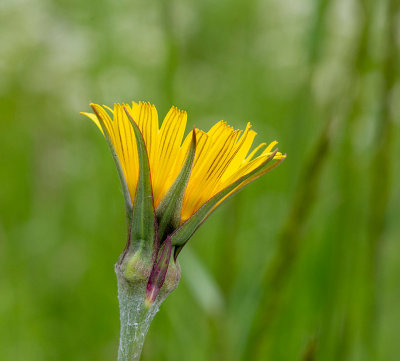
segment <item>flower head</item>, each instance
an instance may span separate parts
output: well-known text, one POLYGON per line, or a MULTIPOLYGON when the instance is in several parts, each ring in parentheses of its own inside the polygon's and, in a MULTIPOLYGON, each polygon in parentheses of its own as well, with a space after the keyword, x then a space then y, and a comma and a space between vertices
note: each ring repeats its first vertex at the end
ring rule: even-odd
MULTIPOLYGON (((116 163, 124 193, 130 234, 128 243, 137 244, 144 241, 150 244, 153 266, 153 275, 157 271, 156 279, 164 281, 163 269, 168 268, 168 262, 160 262, 160 257, 170 254, 173 247, 175 258, 188 240, 215 208, 226 198, 279 164, 286 156, 274 149, 277 142, 263 143, 251 150, 256 135, 249 122, 244 131, 234 129, 223 121, 218 122, 207 132, 194 128, 184 137, 187 120, 187 113, 172 107, 159 127, 157 109, 149 103, 134 103, 130 106, 125 104, 115 104, 113 109, 106 106, 91 104, 94 113, 81 113, 91 118, 106 138, 116 163), (170 249, 166 251, 164 242, 168 239, 170 249), (167 266, 159 268, 161 263, 167 266)), ((148 292, 154 292, 154 288, 148 292)))

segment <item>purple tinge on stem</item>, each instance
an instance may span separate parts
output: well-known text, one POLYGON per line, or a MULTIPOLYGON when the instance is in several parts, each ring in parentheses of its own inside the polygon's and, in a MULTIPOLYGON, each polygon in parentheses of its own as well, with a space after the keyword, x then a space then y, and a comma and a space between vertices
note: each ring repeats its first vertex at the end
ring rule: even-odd
POLYGON ((171 255, 171 251, 172 245, 170 236, 168 236, 161 246, 158 251, 157 257, 152 269, 147 286, 146 293, 146 304, 148 308, 153 304, 157 297, 161 288, 164 283, 169 264, 170 259, 171 255))

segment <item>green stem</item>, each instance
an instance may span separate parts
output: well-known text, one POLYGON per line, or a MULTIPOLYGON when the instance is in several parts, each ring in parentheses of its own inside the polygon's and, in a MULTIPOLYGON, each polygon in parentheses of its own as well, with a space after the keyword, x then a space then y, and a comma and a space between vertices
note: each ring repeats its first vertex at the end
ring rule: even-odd
POLYGON ((118 361, 128 361, 139 360, 141 353, 145 337, 154 315, 151 313, 146 312, 144 301, 145 297, 145 285, 130 283, 127 281, 117 272, 118 286, 118 295, 120 310, 120 320, 121 324, 120 335, 120 340, 118 356, 118 361))
POLYGON ((142 253, 138 250, 137 253, 121 255, 120 259, 115 266, 118 284, 118 296, 120 311, 120 323, 121 323, 119 348, 118 355, 118 361, 139 361, 147 332, 154 317, 158 311, 160 306, 165 299, 178 285, 180 278, 180 269, 179 264, 172 259, 169 264, 164 283, 161 288, 155 301, 149 307, 146 303, 146 290, 152 266, 145 258, 141 257, 142 253))
POLYGON ((135 361, 139 360, 146 335, 151 323, 161 304, 163 299, 158 298, 150 308, 145 307, 146 283, 140 282, 132 282, 128 281, 116 270, 118 282, 118 295, 120 310, 120 320, 121 324, 119 349, 118 356, 118 361, 135 361))

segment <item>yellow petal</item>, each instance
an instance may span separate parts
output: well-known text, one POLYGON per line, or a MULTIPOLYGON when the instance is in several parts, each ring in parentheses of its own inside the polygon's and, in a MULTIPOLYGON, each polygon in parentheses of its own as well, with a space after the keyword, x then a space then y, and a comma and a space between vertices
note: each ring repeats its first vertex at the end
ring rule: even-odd
MULTIPOLYGON (((250 130, 250 124, 248 124, 242 136, 239 138, 240 132, 234 130, 221 121, 212 127, 207 134, 207 152, 203 153, 199 156, 193 167, 192 174, 188 184, 184 200, 181 218, 182 223, 193 214, 212 197, 241 177, 249 173, 258 167, 267 159, 277 142, 272 142, 268 146, 264 143, 257 147, 248 156, 248 153, 254 140, 256 133, 250 130), (258 151, 265 147, 264 151, 254 159, 253 158, 258 151)), ((235 192, 252 180, 249 180, 237 187, 233 192, 235 192)), ((278 152, 273 159, 280 159, 285 156, 278 152)))
POLYGON ((115 135, 114 144, 116 144, 116 148, 118 156, 122 164, 126 178, 132 201, 134 201, 134 195, 135 195, 138 178, 138 158, 136 141, 133 129, 123 107, 119 104, 115 104, 113 114, 114 118, 113 122, 114 134, 115 135))
POLYGON ((133 102, 131 107, 125 105, 132 118, 138 126, 142 134, 146 147, 148 158, 149 158, 150 172, 153 175, 157 173, 157 152, 159 140, 158 131, 158 115, 155 106, 147 102, 139 102, 139 104, 133 102))
POLYGON ((175 165, 177 159, 180 151, 187 120, 187 113, 179 110, 175 107, 172 107, 165 118, 158 134, 158 139, 159 141, 156 153, 154 168, 156 170, 152 179, 153 188, 153 192, 156 208, 178 175, 180 170, 175 165))
POLYGON ((103 134, 104 135, 103 129, 102 128, 96 115, 92 113, 81 112, 80 114, 84 115, 91 119, 93 121, 103 134))
MULTIPOLYGON (((136 189, 138 176, 138 158, 135 138, 131 124, 125 112, 126 108, 141 131, 148 155, 155 208, 159 204, 177 177, 184 163, 192 137, 192 132, 196 131, 196 151, 192 169, 184 197, 181 218, 181 223, 185 221, 213 196, 237 180, 260 166, 272 153, 277 142, 263 143, 251 150, 256 134, 248 123, 244 131, 235 130, 223 121, 217 122, 207 133, 196 128, 190 132, 182 143, 187 121, 187 114, 172 106, 159 129, 157 110, 152 104, 141 102, 137 103, 133 102, 132 106, 115 104, 113 109, 106 106, 91 104, 97 115, 89 113, 82 113, 93 121, 103 133, 106 132, 118 157, 133 202, 136 189), (109 113, 113 116, 112 121, 109 113)), ((257 174, 243 182, 230 193, 230 195, 261 175, 257 174)), ((274 156, 274 161, 278 163, 286 156, 277 151, 274 156)))

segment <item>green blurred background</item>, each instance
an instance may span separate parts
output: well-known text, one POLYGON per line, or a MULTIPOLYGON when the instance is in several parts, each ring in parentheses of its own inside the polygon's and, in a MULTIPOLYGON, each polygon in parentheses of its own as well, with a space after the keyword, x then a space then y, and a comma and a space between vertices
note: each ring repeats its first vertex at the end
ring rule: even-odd
POLYGON ((290 1, 268 0, 230 1, 0 0, 0 360, 116 360, 119 331, 119 317, 113 266, 125 244, 124 205, 116 170, 106 144, 96 127, 78 112, 89 110, 90 100, 100 104, 144 99, 156 104, 161 119, 172 104, 188 111, 190 124, 207 130, 221 118, 241 129, 251 120, 259 141, 279 139, 279 149, 289 155, 283 164, 224 204, 195 235, 179 257, 182 268, 182 283, 163 305, 151 328, 144 347, 143 360, 228 361, 253 360, 400 360, 400 165, 395 154, 400 155, 399 80, 400 13, 398 0, 307 0, 290 1))

